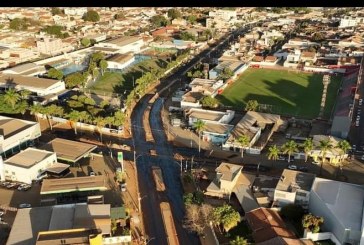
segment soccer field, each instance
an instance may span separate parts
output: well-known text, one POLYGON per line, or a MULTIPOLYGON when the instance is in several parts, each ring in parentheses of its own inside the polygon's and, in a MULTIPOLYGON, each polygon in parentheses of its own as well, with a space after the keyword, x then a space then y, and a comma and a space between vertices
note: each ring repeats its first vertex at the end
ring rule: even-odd
MULTIPOLYGON (((316 118, 319 113, 323 87, 322 80, 323 75, 315 74, 309 74, 305 73, 281 70, 259 69, 255 69, 249 68, 232 84, 225 89, 222 94, 216 97, 223 105, 230 106, 238 110, 243 110, 248 100, 257 100, 259 104, 267 104, 272 113, 309 119, 316 118)), ((328 89, 324 114, 324 118, 329 118, 337 96, 337 93, 341 83, 341 76, 332 76, 328 89)))

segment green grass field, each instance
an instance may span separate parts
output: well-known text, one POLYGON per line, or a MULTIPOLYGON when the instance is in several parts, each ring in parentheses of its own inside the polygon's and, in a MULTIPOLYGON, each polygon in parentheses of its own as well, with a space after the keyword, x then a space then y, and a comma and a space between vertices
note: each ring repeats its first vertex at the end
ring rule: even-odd
POLYGON ((167 64, 164 60, 160 59, 148 59, 150 60, 145 60, 139 63, 128 68, 122 72, 105 72, 104 76, 100 77, 93 85, 87 88, 93 90, 109 92, 116 93, 122 93, 126 90, 133 90, 133 76, 135 81, 142 76, 143 72, 147 72, 151 70, 151 68, 156 69, 159 67, 163 67, 167 64))
MULTIPOLYGON (((242 74, 240 78, 226 88, 222 94, 216 97, 223 105, 232 106, 234 109, 243 110, 248 100, 257 100, 259 104, 265 104, 272 105, 271 112, 283 115, 309 119, 316 118, 319 113, 323 86, 322 81, 322 75, 316 74, 298 73, 290 71, 263 69, 252 69, 250 68, 242 74)), ((324 114, 324 118, 329 118, 337 96, 337 92, 341 83, 341 76, 333 76, 329 85, 324 114)))

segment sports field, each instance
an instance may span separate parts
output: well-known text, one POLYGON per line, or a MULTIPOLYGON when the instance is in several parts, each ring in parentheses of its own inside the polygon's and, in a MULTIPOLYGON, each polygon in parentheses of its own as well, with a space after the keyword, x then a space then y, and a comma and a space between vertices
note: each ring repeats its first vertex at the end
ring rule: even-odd
MULTIPOLYGON (((322 80, 323 75, 280 70, 260 69, 249 68, 232 84, 227 87, 222 94, 216 97, 223 105, 230 106, 238 110, 243 110, 248 100, 257 100, 259 104, 266 104, 266 111, 287 116, 294 116, 298 118, 303 118, 312 119, 318 116, 320 109, 320 105, 323 87, 322 80)), ((337 93, 341 83, 341 76, 332 76, 328 89, 324 117, 329 118, 337 96, 337 93)))

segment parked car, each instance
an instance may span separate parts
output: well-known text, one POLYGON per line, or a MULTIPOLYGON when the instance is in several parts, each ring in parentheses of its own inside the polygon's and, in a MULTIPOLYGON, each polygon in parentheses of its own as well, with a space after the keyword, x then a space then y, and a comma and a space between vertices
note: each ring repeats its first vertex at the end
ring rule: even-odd
POLYGON ((120 188, 123 193, 124 191, 125 193, 126 189, 127 184, 125 183, 120 183, 120 188))
POLYGON ((91 171, 93 172, 90 172, 90 176, 96 176, 95 172, 91 171))
POLYGON ((298 167, 298 170, 303 172, 307 172, 308 170, 308 168, 304 166, 300 166, 302 167, 298 167))
POLYGON ((298 167, 295 165, 288 165, 288 167, 287 168, 291 170, 298 170, 298 167))
POLYGON ((364 99, 359 99, 359 106, 362 106, 363 100, 364 99))
POLYGON ((19 205, 19 208, 31 208, 31 204, 25 203, 23 203, 19 205))
POLYGON ((21 184, 17 189, 17 190, 22 191, 26 191, 30 189, 31 187, 31 185, 25 184, 21 184))
POLYGON ((356 121, 355 125, 357 128, 360 124, 360 122, 358 121, 356 121))
POLYGON ((364 160, 364 155, 362 155, 361 158, 361 160, 364 160))
POLYGON ((10 184, 12 183, 6 181, 5 182, 1 182, 1 186, 4 187, 5 187, 10 184))
POLYGON ((18 185, 17 183, 10 183, 5 187, 8 189, 16 188, 18 185))
POLYGON ((5 210, 4 209, 0 209, 0 217, 4 215, 5 214, 5 210))

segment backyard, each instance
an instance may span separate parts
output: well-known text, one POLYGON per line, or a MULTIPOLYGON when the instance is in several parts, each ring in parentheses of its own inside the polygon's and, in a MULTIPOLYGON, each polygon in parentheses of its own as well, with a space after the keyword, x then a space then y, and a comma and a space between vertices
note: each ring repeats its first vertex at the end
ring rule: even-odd
POLYGON ((88 87, 91 90, 102 91, 106 92, 119 93, 124 93, 125 89, 129 94, 129 91, 133 89, 133 78, 134 82, 145 73, 150 71, 153 69, 157 69, 166 67, 167 63, 164 59, 156 59, 152 58, 152 59, 145 60, 126 69, 122 71, 118 72, 105 72, 104 75, 99 77, 92 85, 88 87))
MULTIPOLYGON (((232 84, 226 88, 222 94, 216 97, 223 105, 231 107, 238 110, 243 110, 246 103, 250 100, 256 100, 260 105, 265 104, 268 112, 289 116, 294 116, 299 118, 312 119, 318 116, 320 109, 320 105, 323 87, 322 80, 323 75, 288 71, 282 70, 260 69, 255 69, 249 68, 232 84)), ((341 76, 332 76, 328 89, 324 114, 324 118, 328 119, 334 106, 338 90, 341 84, 341 76)))

